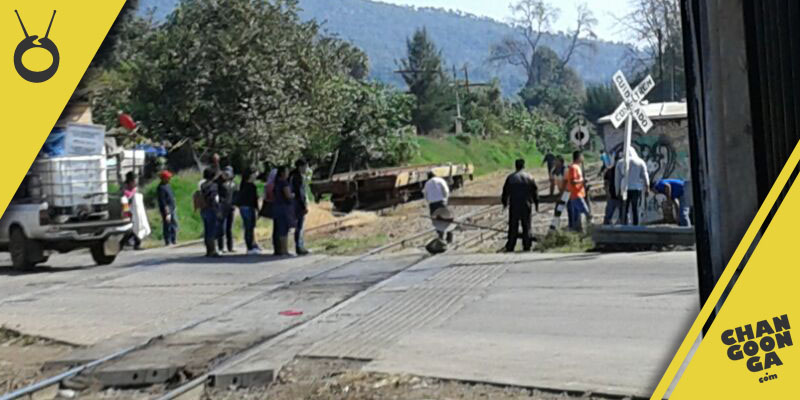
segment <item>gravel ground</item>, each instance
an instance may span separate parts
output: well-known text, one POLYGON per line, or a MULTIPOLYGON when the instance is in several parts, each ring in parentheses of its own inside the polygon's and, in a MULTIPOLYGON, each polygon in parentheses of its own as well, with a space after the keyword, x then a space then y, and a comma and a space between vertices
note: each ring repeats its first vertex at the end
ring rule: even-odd
POLYGON ((573 399, 600 400, 605 398, 594 396, 590 393, 576 394, 549 392, 520 388, 473 384, 404 375, 390 375, 360 371, 364 363, 340 360, 298 359, 283 368, 274 384, 268 387, 243 390, 228 388, 206 391, 203 400, 259 400, 267 398, 274 400, 348 400, 453 399, 471 399, 514 400, 520 399, 539 400, 573 399))

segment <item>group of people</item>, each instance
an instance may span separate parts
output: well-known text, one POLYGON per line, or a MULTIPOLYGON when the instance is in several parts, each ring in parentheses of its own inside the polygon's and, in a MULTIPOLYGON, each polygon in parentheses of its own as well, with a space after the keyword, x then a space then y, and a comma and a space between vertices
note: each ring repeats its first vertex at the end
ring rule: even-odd
POLYGON ((273 228, 272 243, 275 256, 288 256, 289 232, 294 229, 296 255, 310 254, 304 245, 303 232, 305 218, 308 212, 308 202, 305 190, 305 175, 307 171, 307 162, 300 160, 295 163, 295 169, 290 172, 289 167, 283 166, 271 169, 266 178, 263 198, 259 195, 255 182, 257 176, 254 170, 248 169, 244 171, 237 191, 233 167, 219 168, 219 156, 214 156, 212 166, 205 169, 194 199, 196 209, 200 211, 203 220, 206 257, 220 257, 223 252, 234 252, 233 224, 237 208, 242 220, 244 231, 244 239, 249 255, 261 254, 262 250, 256 241, 255 234, 256 225, 260 217, 273 219, 273 228))
POLYGON ((614 218, 616 214, 618 224, 640 226, 640 206, 648 193, 659 194, 664 196, 662 207, 668 220, 673 217, 673 210, 678 210, 676 221, 680 227, 691 227, 691 203, 689 198, 690 191, 687 187, 687 181, 680 179, 661 179, 655 182, 651 182, 647 164, 639 155, 637 151, 632 147, 628 149, 629 168, 627 180, 625 182, 625 160, 619 153, 613 161, 604 153, 604 167, 601 173, 604 177, 604 184, 608 199, 604 219, 604 225, 615 225, 614 218), (627 189, 623 186, 627 183, 627 189))

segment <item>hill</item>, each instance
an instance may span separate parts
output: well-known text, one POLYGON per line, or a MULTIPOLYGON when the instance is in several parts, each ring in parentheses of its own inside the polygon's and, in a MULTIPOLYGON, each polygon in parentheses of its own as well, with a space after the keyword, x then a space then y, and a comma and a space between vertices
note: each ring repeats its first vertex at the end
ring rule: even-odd
MULTIPOLYGON (((366 52, 370 59, 372 78, 401 87, 406 87, 399 75, 394 73, 398 60, 405 55, 405 40, 419 27, 425 27, 440 48, 449 65, 468 65, 471 81, 489 81, 495 77, 499 78, 505 95, 514 95, 524 83, 525 77, 520 70, 509 67, 496 67, 486 62, 491 46, 514 32, 509 25, 487 18, 442 9, 406 7, 365 0, 300 0, 301 14, 306 20, 315 19, 321 23, 327 33, 352 42, 366 52)), ((609 82, 614 72, 623 66, 628 47, 624 44, 601 41, 596 41, 594 50, 587 50, 575 56, 570 64, 575 68, 587 83, 609 82)), ((174 7, 178 0, 140 0, 140 13, 153 9, 157 19, 163 19, 174 7)), ((557 34, 545 37, 545 43, 561 54, 570 41, 565 35, 557 34)))

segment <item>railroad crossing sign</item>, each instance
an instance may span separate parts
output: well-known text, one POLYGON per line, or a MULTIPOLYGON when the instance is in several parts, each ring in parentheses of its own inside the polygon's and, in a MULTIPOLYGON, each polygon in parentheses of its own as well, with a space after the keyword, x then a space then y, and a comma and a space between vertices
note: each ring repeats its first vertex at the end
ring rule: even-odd
POLYGON ((650 91, 655 87, 655 83, 653 79, 650 75, 632 90, 627 80, 622 72, 618 71, 613 77, 614 84, 623 98, 623 102, 612 115, 612 122, 615 128, 619 128, 620 125, 631 117, 634 119, 645 134, 652 130, 653 124, 642 107, 642 102, 650 91))
POLYGON ((582 148, 589 142, 590 136, 590 131, 588 127, 582 122, 575 126, 572 130, 570 134, 570 139, 573 144, 578 147, 582 148))
POLYGON ((646 134, 652 129, 653 123, 642 106, 644 99, 655 86, 655 82, 650 75, 632 90, 622 71, 619 71, 613 75, 613 81, 616 87, 623 98, 623 102, 612 115, 612 123, 615 128, 619 128, 626 121, 626 131, 624 153, 624 172, 622 183, 621 193, 623 200, 627 200, 627 194, 629 185, 630 159, 630 151, 632 139, 633 120, 635 119, 642 131, 646 134))

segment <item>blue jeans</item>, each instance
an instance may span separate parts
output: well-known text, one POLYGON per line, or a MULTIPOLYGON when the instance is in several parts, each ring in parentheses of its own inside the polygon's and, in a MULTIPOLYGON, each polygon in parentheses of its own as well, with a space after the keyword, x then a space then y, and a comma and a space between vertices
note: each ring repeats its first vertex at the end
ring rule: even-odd
POLYGON ((690 216, 691 210, 691 206, 688 202, 688 200, 686 197, 686 192, 678 199, 679 205, 679 226, 684 227, 691 227, 691 220, 690 216))
POLYGON ((213 208, 206 208, 201 211, 201 215, 203 220, 204 230, 204 239, 208 242, 214 242, 217 237, 217 227, 218 221, 217 214, 217 210, 213 208))
POLYGON ((623 205, 621 199, 615 199, 609 198, 606 207, 604 219, 604 225, 612 225, 613 221, 614 215, 617 214, 617 222, 619 223, 622 219, 623 209, 623 205))
POLYGON ((223 250, 226 244, 229 251, 233 251, 233 239, 232 230, 234 219, 234 214, 233 207, 223 207, 222 218, 218 221, 217 240, 220 251, 223 250))
POLYGON ((168 223, 165 218, 163 221, 163 236, 165 243, 167 246, 176 244, 177 242, 178 223, 177 218, 177 213, 174 209, 170 215, 171 220, 168 223))
POLYGON ((295 240, 295 244, 297 252, 301 252, 304 248, 305 250, 303 233, 304 229, 305 214, 299 212, 297 213, 303 215, 297 215, 297 219, 296 224, 294 236, 295 240))
POLYGON ((245 243, 248 251, 252 250, 256 248, 254 231, 256 226, 256 216, 255 209, 251 207, 240 207, 240 213, 243 223, 245 243))
POLYGON ((578 232, 582 231, 582 225, 581 216, 584 214, 588 216, 589 214, 588 208, 583 198, 570 199, 567 205, 568 209, 569 223, 569 229, 573 231, 578 232))
POLYGON ((279 204, 275 204, 273 208, 273 231, 277 237, 286 237, 289 235, 290 227, 290 222, 288 212, 289 208, 285 205, 279 204))

